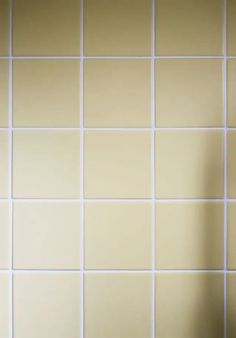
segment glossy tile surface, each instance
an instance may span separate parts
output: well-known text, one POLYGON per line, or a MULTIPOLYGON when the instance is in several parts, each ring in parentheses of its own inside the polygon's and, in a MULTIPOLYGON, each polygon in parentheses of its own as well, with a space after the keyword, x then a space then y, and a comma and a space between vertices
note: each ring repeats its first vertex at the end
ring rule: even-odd
POLYGON ((0 297, 1 301, 0 306, 0 315, 1 319, 0 332, 0 338, 10 338, 10 306, 9 301, 10 281, 10 277, 8 274, 4 273, 0 273, 0 297))
POLYGON ((1 156, 0 165, 0 198, 7 198, 9 195, 9 174, 10 176, 9 167, 9 135, 7 131, 0 131, 0 158, 1 156))
POLYGON ((9 125, 9 61, 7 60, 0 60, 0 128, 3 127, 8 127, 9 125))
POLYGON ((10 226, 10 207, 8 202, 0 202, 0 268, 3 269, 8 269, 10 264, 10 258, 9 256, 10 252, 9 248, 10 226))

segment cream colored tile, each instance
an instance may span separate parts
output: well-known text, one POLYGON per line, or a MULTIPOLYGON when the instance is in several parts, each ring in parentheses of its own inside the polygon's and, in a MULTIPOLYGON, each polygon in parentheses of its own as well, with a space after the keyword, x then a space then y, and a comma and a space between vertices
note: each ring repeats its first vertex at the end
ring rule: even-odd
POLYGON ((9 210, 9 206, 7 202, 1 202, 0 205, 0 268, 3 269, 8 269, 9 267, 9 243, 10 225, 10 221, 9 217, 10 215, 9 210))
POLYGON ((227 337, 230 338, 234 338, 236 335, 236 326, 235 322, 236 312, 236 274, 228 274, 227 277, 227 330, 228 334, 227 337))
POLYGON ((156 133, 156 189, 157 197, 166 198, 222 198, 224 191, 224 143, 223 132, 213 131, 162 131, 156 133))
POLYGON ((229 131, 228 134, 228 150, 227 155, 228 160, 227 167, 228 175, 227 173, 228 182, 227 186, 228 194, 228 198, 235 198, 236 196, 236 155, 235 151, 236 147, 236 132, 232 131, 229 131))
POLYGON ((228 126, 231 127, 236 127, 236 104, 235 100, 236 82, 236 60, 229 60, 228 63, 228 73, 227 77, 228 81, 228 86, 227 90, 228 96, 228 114, 227 112, 228 118, 228 126))
POLYGON ((85 3, 84 21, 85 29, 85 36, 84 40, 85 46, 85 55, 104 55, 113 56, 132 55, 134 56, 151 55, 151 20, 152 16, 151 12, 152 6, 151 0, 119 0, 121 1, 111 0, 86 0, 85 3))
POLYGON ((79 132, 75 131, 15 131, 13 143, 14 150, 13 157, 13 192, 15 198, 25 197, 26 198, 75 198, 79 197, 80 156, 79 137, 79 132))
POLYGON ((84 174, 85 190, 85 197, 90 198, 141 198, 150 197, 151 193, 151 134, 144 132, 85 132, 85 170, 84 174))
POLYGON ((224 329, 224 304, 223 300, 224 290, 224 283, 223 274, 215 273, 178 273, 174 274, 161 274, 157 275, 156 304, 157 338, 167 338, 171 337, 180 338, 222 338, 224 329))
POLYGON ((181 203, 176 203, 158 203, 156 213, 157 217, 156 224, 156 264, 158 269, 223 269, 224 261, 224 203, 201 202, 191 203, 193 202, 181 203))
POLYGON ((156 64, 156 121, 157 127, 218 127, 223 126, 224 122, 223 110, 222 85, 222 61, 215 59, 159 59, 156 64))
POLYGON ((151 126, 151 64, 149 60, 100 60, 86 60, 85 65, 84 96, 85 126, 90 127, 146 127, 151 126))
POLYGON ((223 51, 222 43, 223 33, 223 16, 224 12, 223 7, 223 0, 177 0, 158 0, 156 4, 156 51, 158 55, 222 55, 223 51))
POLYGON ((228 49, 227 51, 228 55, 236 55, 236 38, 235 34, 236 28, 236 1, 234 0, 228 0, 227 3, 227 45, 228 49))
POLYGON ((80 207, 78 203, 37 203, 31 202, 27 203, 17 202, 14 205, 14 246, 13 250, 14 254, 14 268, 19 269, 80 269, 80 207))
POLYGON ((8 127, 9 123, 9 64, 8 60, 0 60, 0 127, 8 127))
POLYGON ((80 64, 79 60, 14 60, 14 125, 17 127, 79 127, 79 83, 80 71, 79 73, 80 64))
POLYGON ((151 323, 152 317, 151 308, 151 275, 137 274, 87 274, 85 277, 85 338, 118 338, 122 337, 137 338, 151 338, 151 323))
POLYGON ((87 203, 85 206, 85 265, 87 269, 151 269, 152 265, 152 211, 151 204, 143 203, 87 203))
POLYGON ((10 38, 9 31, 10 25, 9 21, 10 17, 10 11, 9 0, 1 0, 0 3, 0 42, 1 40, 0 47, 0 56, 9 56, 9 44, 10 38))
POLYGON ((50 273, 46 274, 40 273, 32 274, 29 273, 25 274, 15 274, 14 279, 14 338, 52 338, 52 336, 59 338, 78 338, 80 335, 80 275, 71 273, 69 274, 62 274, 58 273, 54 274, 50 273))
POLYGON ((0 331, 0 338, 10 338, 10 332, 9 327, 10 329, 10 322, 9 324, 10 318, 9 318, 10 313, 9 294, 10 289, 9 288, 9 276, 6 274, 1 273, 0 276, 0 316, 1 320, 0 331))
POLYGON ((13 21, 13 51, 16 56, 26 55, 31 56, 70 56, 79 55, 80 51, 80 0, 66 0, 66 4, 64 0, 18 0, 14 2, 13 21))
POLYGON ((236 269, 236 247, 235 243, 236 235, 236 203, 230 203, 229 201, 228 206, 228 269, 236 269))
POLYGON ((7 198, 9 195, 9 138, 8 133, 4 131, 0 131, 0 198, 7 198))

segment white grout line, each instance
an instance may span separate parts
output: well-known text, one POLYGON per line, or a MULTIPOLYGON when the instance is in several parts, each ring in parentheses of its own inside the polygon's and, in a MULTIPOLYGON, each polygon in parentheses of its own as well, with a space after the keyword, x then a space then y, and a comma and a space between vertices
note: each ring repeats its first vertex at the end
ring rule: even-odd
MULTIPOLYGON (((157 274, 162 273, 220 273, 224 274, 225 270, 223 269, 151 269, 131 269, 133 268, 127 269, 111 269, 113 268, 105 269, 50 269, 25 269, 21 268, 23 269, 13 269, 14 273, 14 274, 19 273, 26 273, 30 274, 39 273, 59 273, 57 274, 63 273, 67 274, 74 273, 84 275, 84 274, 95 273, 101 273, 105 274, 112 273, 110 274, 129 273, 133 274, 136 273, 142 273, 146 274, 147 273, 153 275, 153 273, 157 274)), ((4 273, 7 274, 10 272, 6 269, 0 269, 0 273, 4 273)), ((232 273, 232 274, 236 273, 236 270, 228 270, 227 272, 228 274, 232 273)))
MULTIPOLYGON (((224 126, 220 127, 157 127, 153 126, 155 127, 125 127, 121 128, 113 127, 102 128, 82 127, 28 127, 12 127, 13 132, 14 131, 46 131, 44 132, 51 131, 92 131, 103 132, 101 131, 108 132, 110 131, 115 132, 115 131, 122 132, 152 132, 153 130, 158 131, 224 131, 225 127, 224 126)), ((6 131, 10 128, 6 127, 0 127, 0 131, 6 131)), ((232 131, 236 131, 236 127, 228 127, 228 129, 232 131)))

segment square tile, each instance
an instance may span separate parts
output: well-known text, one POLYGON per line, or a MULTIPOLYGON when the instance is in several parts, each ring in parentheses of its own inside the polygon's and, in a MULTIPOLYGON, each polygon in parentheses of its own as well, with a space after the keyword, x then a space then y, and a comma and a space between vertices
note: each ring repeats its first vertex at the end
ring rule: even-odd
POLYGON ((0 60, 0 127, 8 127, 9 125, 9 64, 8 60, 0 60))
POLYGON ((9 56, 9 51, 10 45, 9 47, 10 36, 9 32, 10 24, 9 20, 10 18, 10 11, 9 0, 1 0, 0 3, 0 42, 1 40, 0 49, 0 56, 9 56))
POLYGON ((222 55, 223 51, 223 44, 222 40, 223 36, 223 16, 224 12, 223 5, 223 0, 168 0, 158 0, 156 4, 156 54, 161 55, 222 55))
POLYGON ((158 269, 223 269, 224 263, 224 203, 199 202, 176 203, 158 203, 156 213, 157 217, 156 226, 156 264, 158 269))
POLYGON ((151 0, 118 0, 120 1, 112 0, 86 0, 84 10, 84 18, 85 36, 84 34, 85 52, 86 55, 105 56, 118 56, 127 55, 134 56, 151 55, 151 35, 152 5, 151 0))
POLYGON ((228 126, 231 127, 236 127, 236 104, 235 100, 236 82, 236 60, 229 60, 227 66, 228 67, 227 74, 228 85, 227 89, 228 99, 227 105, 228 105, 227 117, 228 119, 228 126))
POLYGON ((152 269, 152 209, 151 204, 145 203, 101 203, 85 203, 85 267, 89 269, 152 269))
POLYGON ((222 61, 217 59, 159 59, 156 64, 156 123, 157 127, 220 127, 224 125, 222 79, 222 61))
POLYGON ((151 321, 152 317, 151 294, 151 275, 147 274, 85 274, 85 338, 118 338, 122 337, 137 338, 151 338, 151 321))
POLYGON ((228 198, 235 198, 236 196, 236 155, 235 151, 236 147, 236 132, 232 131, 228 131, 228 140, 227 145, 228 149, 227 153, 228 157, 227 170, 227 176, 228 182, 227 184, 228 198))
POLYGON ((228 274, 227 277, 227 330, 228 334, 227 337, 230 338, 234 338, 236 335, 236 326, 235 322, 236 312, 236 274, 228 274))
POLYGON ((85 151, 84 155, 85 171, 84 170, 85 197, 90 198, 143 198, 151 196, 151 133, 145 132, 99 132, 85 132, 85 151))
POLYGON ((14 60, 14 127, 78 127, 80 110, 79 105, 79 90, 80 60, 14 60))
POLYGON ((14 255, 14 268, 19 269, 80 269, 80 205, 77 203, 58 203, 48 202, 44 203, 32 202, 27 203, 21 202, 14 202, 14 233, 13 237, 14 241, 14 245, 13 249, 14 255))
POLYGON ((80 164, 80 134, 76 131, 15 131, 13 141, 14 152, 13 153, 13 193, 15 198, 79 198, 80 164))
POLYGON ((223 299, 224 291, 224 282, 223 273, 171 273, 163 274, 157 275, 156 304, 157 338, 165 338, 169 337, 182 338, 222 338, 224 330, 224 303, 223 299))
POLYGON ((160 198, 222 198, 224 193, 224 136, 222 131, 161 131, 156 133, 156 195, 160 198))
POLYGON ((86 127, 146 127, 151 126, 151 64, 150 60, 123 60, 105 60, 99 59, 97 60, 86 60, 84 72, 85 77, 84 82, 84 118, 86 127))
POLYGON ((9 256, 10 250, 9 252, 9 247, 10 221, 9 217, 10 215, 8 202, 0 202, 0 268, 3 269, 8 269, 9 267, 10 259, 9 261, 9 256))
POLYGON ((79 274, 51 273, 46 274, 40 273, 33 274, 27 273, 18 273, 14 275, 14 338, 50 338, 54 336, 58 338, 78 338, 80 335, 80 278, 79 274))
POLYGON ((227 0, 227 48, 228 46, 227 54, 230 55, 236 55, 236 38, 235 34, 236 28, 236 4, 235 0, 227 0))
POLYGON ((10 329, 9 331, 10 325, 10 309, 9 298, 10 292, 9 294, 10 289, 9 285, 10 275, 1 273, 0 276, 0 316, 1 320, 0 331, 0 338, 10 338, 10 329))
POLYGON ((9 137, 8 132, 4 131, 0 131, 0 198, 8 198, 9 194, 9 137))
POLYGON ((235 243, 236 235, 236 203, 230 202, 228 202, 228 269, 235 269, 236 271, 236 247, 235 243))
POLYGON ((13 21, 13 49, 14 55, 19 56, 74 56, 79 55, 80 51, 80 0, 66 0, 66 4, 64 0, 14 0, 13 21))

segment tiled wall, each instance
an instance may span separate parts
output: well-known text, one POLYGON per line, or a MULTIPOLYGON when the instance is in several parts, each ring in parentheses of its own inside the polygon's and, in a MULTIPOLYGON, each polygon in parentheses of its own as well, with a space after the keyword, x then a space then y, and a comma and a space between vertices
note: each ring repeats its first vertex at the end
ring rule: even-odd
POLYGON ((236 338, 236 51, 236 0, 11 0, 0 0, 0 338, 236 338))

